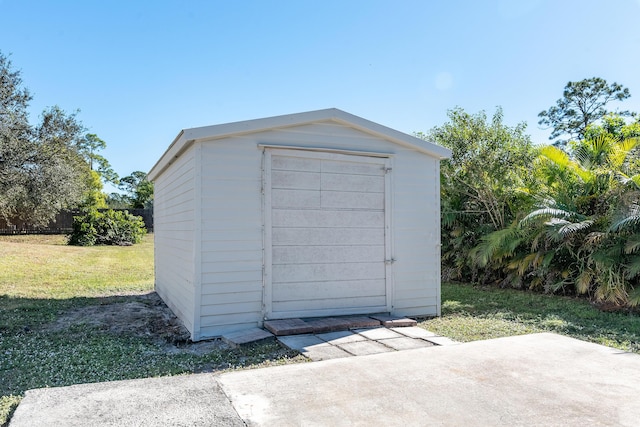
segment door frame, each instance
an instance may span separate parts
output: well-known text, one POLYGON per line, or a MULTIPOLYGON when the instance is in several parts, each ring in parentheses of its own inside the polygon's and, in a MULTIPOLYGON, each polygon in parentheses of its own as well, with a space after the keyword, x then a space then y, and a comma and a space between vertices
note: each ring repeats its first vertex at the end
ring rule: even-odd
MULTIPOLYGON (((392 221, 392 172, 393 160, 393 153, 365 152, 324 148, 266 145, 261 144, 257 146, 263 150, 262 167, 263 229, 263 290, 262 313, 263 321, 283 317, 279 316, 274 317, 273 308, 272 257, 272 202, 271 198, 272 184, 271 174, 272 160, 272 155, 283 155, 291 157, 357 162, 355 158, 360 157, 359 163, 379 163, 384 169, 384 234, 385 256, 385 312, 393 312, 393 264, 395 260, 393 256, 392 221)), ((324 315, 311 311, 308 317, 324 315)), ((290 317, 305 316, 295 312, 290 317)))

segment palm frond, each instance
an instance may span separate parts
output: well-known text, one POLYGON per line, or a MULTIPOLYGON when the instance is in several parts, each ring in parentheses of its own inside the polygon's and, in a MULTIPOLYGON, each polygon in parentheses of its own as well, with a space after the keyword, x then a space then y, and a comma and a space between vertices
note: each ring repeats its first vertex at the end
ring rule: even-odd
POLYGON ((628 176, 622 172, 618 171, 617 171, 615 175, 618 181, 622 184, 626 186, 629 186, 633 188, 640 188, 640 174, 637 174, 632 176, 628 176))
POLYGON ((566 287, 572 285, 573 282, 569 279, 565 277, 561 278, 563 279, 545 285, 545 290, 548 292, 556 293, 557 292, 564 289, 566 287))
POLYGON ((540 155, 553 163, 562 169, 566 169, 571 162, 571 160, 568 154, 562 150, 554 146, 550 145, 549 146, 545 146, 540 149, 540 155))
POLYGON ((585 169, 579 162, 572 160, 566 152, 553 146, 546 146, 540 149, 540 154, 535 164, 549 166, 562 174, 571 174, 577 177, 583 182, 588 183, 593 181, 597 175, 589 169, 585 169))
POLYGON ((547 253, 544 257, 541 264, 541 267, 546 270, 551 264, 556 253, 555 250, 552 250, 547 253))
POLYGON ((635 137, 627 138, 619 143, 620 148, 626 152, 630 152, 640 144, 640 137, 635 137))
POLYGON ((640 234, 635 233, 627 238, 627 239, 624 246, 624 253, 627 254, 632 254, 637 252, 640 248, 640 234))
POLYGON ((640 256, 635 256, 626 264, 625 269, 626 277, 630 279, 637 277, 640 272, 640 256))
POLYGON ((618 305, 625 305, 628 301, 628 294, 623 274, 616 268, 609 268, 598 271, 598 285, 594 293, 596 301, 602 302, 606 302, 618 305))
POLYGON ((640 188, 640 174, 637 174, 630 177, 629 178, 632 183, 638 188, 640 188))
POLYGON ((571 171, 580 178, 583 182, 588 183, 590 183, 594 181, 597 177, 598 176, 589 170, 585 170, 580 166, 575 164, 571 166, 571 171))
POLYGON ((632 307, 637 307, 640 303, 640 286, 634 289, 630 292, 628 294, 628 305, 632 307))
POLYGON ((542 217, 552 217, 557 219, 564 218, 571 218, 576 216, 577 214, 573 212, 557 208, 548 207, 544 207, 531 212, 523 218, 520 222, 519 226, 525 226, 530 222, 538 219, 542 217))
POLYGON ((608 165, 610 169, 616 170, 621 168, 625 162, 629 154, 638 144, 638 138, 629 138, 622 141, 616 143, 612 145, 608 158, 608 165))
POLYGON ((640 223, 640 212, 634 214, 630 214, 618 220, 613 222, 610 227, 610 230, 615 232, 635 229, 640 223))
POLYGON ((618 145, 616 139, 607 134, 603 134, 584 142, 583 146, 588 147, 591 154, 592 166, 601 166, 608 162, 611 154, 618 145))
POLYGON ((441 225, 445 227, 449 227, 456 223, 457 217, 458 216, 454 213, 450 212, 442 212, 441 217, 441 225))
POLYGON ((522 241, 522 234, 521 230, 514 226, 504 229, 498 230, 483 236, 480 243, 469 252, 472 257, 475 264, 480 267, 485 267, 491 261, 501 261, 506 257, 511 256, 516 248, 522 241))
POLYGON ((558 233, 563 236, 568 236, 580 231, 585 230, 589 228, 594 224, 594 220, 585 220, 580 222, 575 223, 571 223, 563 225, 558 229, 558 233))
POLYGON ((584 242, 587 247, 595 247, 597 246, 606 238, 607 234, 603 232, 599 232, 595 231, 590 233, 585 236, 584 242))
POLYGON ((536 252, 533 252, 521 258, 516 259, 511 261, 507 266, 508 269, 516 271, 519 277, 523 276, 528 269, 532 267, 535 268, 539 264, 540 254, 536 252))
POLYGON ((617 268, 620 264, 624 249, 624 246, 620 241, 612 245, 606 245, 595 250, 590 254, 590 258, 600 269, 608 269, 617 268))
POLYGON ((529 285, 529 289, 532 290, 536 290, 540 288, 543 282, 542 278, 538 277, 534 277, 536 278, 532 279, 529 285))
POLYGON ((585 269, 577 276, 575 283, 576 292, 579 294, 584 294, 588 292, 591 286, 593 279, 593 272, 589 269, 585 269))
POLYGON ((572 224, 574 223, 565 219, 552 217, 547 221, 544 224, 548 226, 556 227, 560 227, 568 224, 572 224))

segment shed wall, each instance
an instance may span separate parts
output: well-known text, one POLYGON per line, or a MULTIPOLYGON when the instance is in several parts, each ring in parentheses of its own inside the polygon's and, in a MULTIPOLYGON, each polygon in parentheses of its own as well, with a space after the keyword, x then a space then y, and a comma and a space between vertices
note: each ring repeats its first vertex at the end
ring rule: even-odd
POLYGON ((394 287, 394 314, 409 316, 434 316, 440 314, 440 211, 439 160, 434 158, 405 151, 397 156, 394 169, 393 212, 393 247, 394 258, 398 260, 393 265, 394 287))
POLYGON ((394 313, 405 315, 437 315, 439 310, 440 266, 439 160, 353 128, 334 123, 320 123, 280 129, 201 143, 202 180, 201 217, 202 238, 201 245, 201 310, 200 321, 202 337, 215 336, 231 331, 260 325, 263 317, 263 276, 262 151, 257 144, 266 144, 362 151, 393 153, 391 226, 392 230, 392 253, 397 260, 392 267, 394 288, 392 303, 394 313))
POLYGON ((219 141, 202 143, 201 154, 202 169, 201 174, 202 195, 201 199, 202 215, 201 260, 202 264, 201 333, 203 337, 219 335, 226 332, 257 326, 262 319, 262 261, 263 257, 262 206, 262 179, 261 170, 262 152, 255 143, 231 138, 219 141))
POLYGON ((156 179, 154 207, 155 215, 155 288, 157 292, 193 334, 194 328, 194 304, 196 300, 195 289, 194 235, 195 229, 195 165, 194 150, 192 146, 177 159, 174 164, 156 179))

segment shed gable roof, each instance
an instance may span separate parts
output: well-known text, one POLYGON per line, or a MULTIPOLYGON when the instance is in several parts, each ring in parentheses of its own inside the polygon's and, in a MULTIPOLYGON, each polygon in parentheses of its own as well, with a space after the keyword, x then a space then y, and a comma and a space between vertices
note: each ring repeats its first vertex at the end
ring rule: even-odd
POLYGON ((451 150, 362 118, 335 108, 326 109, 286 115, 208 126, 186 129, 182 130, 151 170, 148 175, 149 180, 153 181, 190 145, 195 142, 213 140, 265 131, 321 122, 336 122, 415 150, 439 159, 450 158, 451 150))

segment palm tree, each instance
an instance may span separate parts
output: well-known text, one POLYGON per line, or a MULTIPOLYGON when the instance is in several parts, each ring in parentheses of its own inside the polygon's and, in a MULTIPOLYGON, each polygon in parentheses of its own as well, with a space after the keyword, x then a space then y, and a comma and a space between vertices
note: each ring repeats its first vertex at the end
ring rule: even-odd
POLYGON ((534 168, 539 185, 535 191, 536 207, 517 223, 485 236, 472 252, 477 266, 490 265, 503 271, 506 283, 519 287, 525 283, 531 288, 541 288, 551 292, 572 292, 591 295, 596 301, 619 305, 636 305, 640 303, 640 288, 637 284, 640 277, 640 175, 634 174, 636 168, 631 153, 638 143, 638 139, 619 140, 607 134, 572 144, 571 155, 553 146, 542 147, 534 168))

